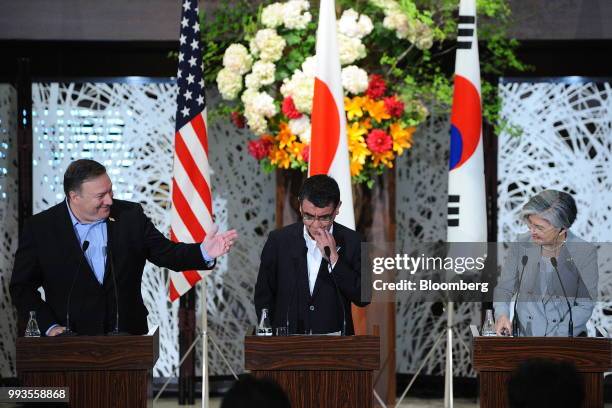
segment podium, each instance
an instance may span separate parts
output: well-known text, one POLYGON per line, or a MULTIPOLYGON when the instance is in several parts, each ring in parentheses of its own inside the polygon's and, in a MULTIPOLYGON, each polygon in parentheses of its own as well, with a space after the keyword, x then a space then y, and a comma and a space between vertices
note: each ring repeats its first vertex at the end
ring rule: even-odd
POLYGON ((373 399, 373 371, 380 368, 380 339, 376 336, 338 336, 316 335, 304 336, 300 335, 275 337, 245 336, 245 368, 258 378, 269 378, 277 382, 287 393, 293 408, 310 407, 371 407, 373 399))
POLYGON ((507 382, 513 372, 522 361, 535 358, 573 362, 584 381, 585 387, 585 395, 584 408, 603 408, 603 373, 612 370, 612 340, 605 338, 569 337, 484 337, 476 335, 472 329, 472 363, 480 378, 480 408, 496 407, 508 407, 507 394, 507 382))
POLYGON ((70 407, 76 408, 85 407, 89 408, 102 407, 128 408, 146 407, 151 383, 151 371, 158 357, 159 345, 158 329, 152 335, 130 336, 85 336, 63 337, 17 338, 16 345, 16 369, 22 387, 69 387, 70 407))

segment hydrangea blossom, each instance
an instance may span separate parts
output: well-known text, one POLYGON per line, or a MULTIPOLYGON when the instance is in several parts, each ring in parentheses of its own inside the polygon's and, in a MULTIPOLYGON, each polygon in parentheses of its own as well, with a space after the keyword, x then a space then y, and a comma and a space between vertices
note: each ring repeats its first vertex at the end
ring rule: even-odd
POLYGON ((238 73, 234 71, 227 68, 222 68, 219 72, 216 79, 218 88, 221 95, 223 99, 228 100, 232 100, 236 98, 242 89, 242 76, 238 73))
POLYGON ((348 37, 361 39, 367 35, 370 34, 373 28, 373 24, 371 20, 367 15, 363 14, 360 16, 357 12, 352 9, 345 10, 337 24, 338 33, 342 34, 348 37))
POLYGON ((311 125, 310 118, 305 115, 297 119, 293 119, 289 121, 289 127, 292 133, 296 135, 300 139, 301 143, 310 144, 311 134, 311 125))
POLYGON ((261 16, 261 21, 264 26, 268 28, 276 28, 282 25, 284 20, 284 4, 280 3, 273 3, 263 8, 261 16))
POLYGON ((275 78, 275 74, 276 68, 274 64, 270 62, 258 61, 253 65, 252 72, 245 77, 245 84, 247 88, 258 89, 262 86, 269 85, 273 83, 275 78))
POLYGON ((269 29, 263 29, 258 31, 250 43, 251 52, 265 62, 277 62, 282 56, 283 51, 286 45, 285 39, 277 34, 276 30, 267 28, 269 29))
POLYGON ((236 43, 229 46, 224 53, 223 64, 224 67, 241 75, 243 75, 248 72, 251 68, 253 60, 247 49, 243 44, 236 43))
POLYGON ((347 91, 352 94, 359 94, 364 92, 368 87, 368 75, 366 71, 354 65, 352 65, 342 69, 341 75, 342 83, 343 88, 347 91))
POLYGON ((286 97, 291 96, 292 97, 296 107, 300 112, 310 114, 312 107, 312 103, 314 91, 314 77, 311 75, 307 75, 300 70, 296 70, 290 79, 285 79, 281 88, 281 94, 286 97))
POLYGON ((312 15, 307 11, 310 7, 310 3, 305 0, 292 0, 284 3, 284 14, 283 18, 285 27, 289 29, 305 29, 310 21, 312 20, 312 15))
POLYGON ((363 58, 367 55, 365 47, 361 40, 357 38, 352 38, 347 36, 343 34, 338 34, 338 48, 340 60, 341 65, 348 65, 354 63, 354 62, 363 58))

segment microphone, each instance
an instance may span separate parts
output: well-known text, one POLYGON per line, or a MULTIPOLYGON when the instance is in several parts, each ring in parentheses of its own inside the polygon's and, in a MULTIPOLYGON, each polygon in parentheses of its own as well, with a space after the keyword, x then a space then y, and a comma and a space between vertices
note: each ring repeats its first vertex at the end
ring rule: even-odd
POLYGON ((118 292, 116 278, 114 271, 114 264, 111 249, 109 244, 106 248, 107 252, 107 257, 109 264, 109 269, 113 282, 114 291, 115 299, 116 312, 115 325, 114 330, 106 334, 109 335, 115 335, 113 336, 121 335, 125 335, 128 333, 120 332, 119 329, 119 311, 118 292))
POLYGON ((524 254, 521 260, 522 266, 521 273, 519 277, 519 283, 517 292, 517 296, 515 300, 513 314, 513 336, 520 337, 520 326, 518 317, 517 312, 517 306, 519 299, 522 282, 523 277, 526 265, 528 262, 528 256, 524 254))
POLYGON ((551 257, 551 263, 555 271, 558 278, 568 307, 569 315, 568 337, 574 337, 573 334, 573 317, 571 307, 571 305, 569 301, 563 284, 558 269, 557 260, 555 257, 551 257))
MULTIPOLYGON (((329 274, 330 275, 336 291, 337 299, 340 303, 343 315, 343 323, 341 333, 344 337, 346 334, 346 313, 344 305, 339 289, 338 285, 332 271, 330 271, 329 274)), ((330 266, 331 266, 331 261, 330 259, 331 251, 329 246, 325 246, 324 249, 325 255, 330 266)))
POLYGON ((67 299, 66 328, 64 332, 59 335, 66 336, 73 336, 78 334, 70 329, 70 308, 71 298, 72 294, 78 274, 84 258, 85 258, 85 253, 90 245, 89 241, 85 240, 82 245, 82 257, 80 257, 73 278, 67 299))

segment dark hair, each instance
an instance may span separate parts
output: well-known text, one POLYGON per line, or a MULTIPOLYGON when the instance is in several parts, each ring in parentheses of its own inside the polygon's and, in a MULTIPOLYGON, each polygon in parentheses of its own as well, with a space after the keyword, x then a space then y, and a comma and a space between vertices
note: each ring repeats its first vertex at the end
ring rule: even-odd
POLYGON ((572 363, 537 359, 532 359, 524 362, 515 370, 508 383, 508 399, 510 408, 580 408, 584 397, 584 385, 581 377, 572 363))
POLYGON ((69 192, 72 191, 79 192, 81 187, 84 182, 102 175, 106 173, 106 168, 101 164, 93 160, 85 159, 80 159, 71 163, 65 171, 63 184, 66 197, 69 197, 69 192))
POLYGON ((259 379, 246 375, 235 382, 231 388, 226 394, 222 401, 221 408, 240 408, 252 406, 253 407, 280 408, 290 408, 291 406, 288 396, 278 384, 270 379, 259 379))
POLYGON ((305 180, 302 186, 298 197, 300 204, 306 199, 314 204, 317 208, 323 208, 333 204, 336 208, 340 201, 340 191, 337 183, 333 178, 326 175, 317 175, 309 177, 305 180))

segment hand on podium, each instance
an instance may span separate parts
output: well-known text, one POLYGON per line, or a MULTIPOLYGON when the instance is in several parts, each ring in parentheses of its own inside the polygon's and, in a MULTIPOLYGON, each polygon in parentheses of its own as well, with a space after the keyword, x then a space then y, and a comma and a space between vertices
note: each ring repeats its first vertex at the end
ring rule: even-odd
POLYGON ((508 317, 505 315, 501 315, 497 320, 495 324, 495 328, 497 336, 507 336, 512 335, 512 324, 508 317))
POLYGON ((56 336, 64 332, 67 329, 63 326, 59 326, 59 325, 50 329, 46 335, 52 337, 52 336, 56 336))

